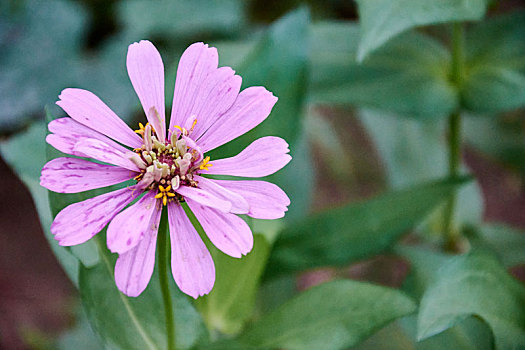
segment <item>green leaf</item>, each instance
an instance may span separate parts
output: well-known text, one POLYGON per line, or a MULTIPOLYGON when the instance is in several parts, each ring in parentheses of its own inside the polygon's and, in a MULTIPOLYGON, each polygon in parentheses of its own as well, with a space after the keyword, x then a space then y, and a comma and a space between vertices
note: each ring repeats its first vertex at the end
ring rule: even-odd
POLYGON ((394 319, 404 316, 413 312, 417 308, 412 300, 399 291, 356 281, 343 280, 326 283, 309 289, 283 305, 276 310, 266 315, 245 332, 238 340, 242 343, 253 346, 267 348, 306 349, 344 349, 361 341, 394 319))
POLYGON ((522 119, 519 114, 513 118, 509 116, 499 118, 493 117, 481 118, 467 115, 464 120, 465 139, 470 145, 487 154, 522 174, 525 174, 525 132, 522 119))
POLYGON ((0 143, 0 152, 5 160, 27 187, 31 194, 46 238, 54 254, 68 276, 76 286, 78 283, 78 269, 79 261, 68 250, 60 246, 51 233, 50 228, 52 222, 52 218, 50 206, 48 199, 48 191, 44 188, 40 186, 39 178, 41 169, 46 161, 46 146, 45 142, 46 132, 46 125, 42 121, 31 125, 29 129, 12 137, 7 141, 0 143))
POLYGON ((477 246, 488 248, 495 252, 505 266, 510 267, 525 263, 525 232, 500 224, 485 224, 483 225, 472 229, 475 236, 471 241, 477 246))
POLYGON ((466 108, 479 113, 492 113, 510 110, 525 106, 525 46, 525 10, 493 18, 474 26, 467 34, 466 41, 466 65, 465 80, 462 87, 462 100, 466 108))
POLYGON ((252 314, 255 304, 255 297, 260 278, 268 256, 270 245, 263 235, 254 234, 254 248, 247 256, 240 259, 232 258, 215 249, 211 250, 216 268, 216 279, 214 287, 210 294, 197 300, 197 307, 204 315, 211 328, 219 330, 223 333, 230 334, 238 333, 244 324, 252 314))
MULTIPOLYGON (((445 124, 442 120, 436 121, 426 121, 407 119, 376 111, 361 109, 358 114, 375 144, 386 167, 386 174, 391 186, 396 189, 405 187, 447 175, 448 167, 448 148, 443 137, 445 130, 445 124)), ((483 200, 478 182, 473 181, 458 191, 458 201, 455 219, 458 225, 477 224, 481 221, 483 212, 483 200)), ((437 212, 427 221, 425 229, 441 234, 442 230, 442 221, 441 212, 437 212)))
POLYGON ((0 127, 2 131, 17 128, 31 116, 40 114, 42 106, 48 103, 53 103, 63 87, 71 84, 75 81, 78 72, 77 67, 80 54, 81 39, 84 33, 87 16, 83 7, 77 2, 61 0, 52 0, 48 1, 18 1, 16 6, 12 6, 11 10, 0 11, 0 24, 2 28, 0 38, 0 102, 0 127))
MULTIPOLYGON (((417 342, 416 347, 419 350, 438 350, 451 348, 460 350, 492 350, 493 339, 491 330, 484 322, 474 317, 467 317, 457 324, 443 332, 421 341, 417 342)), ((439 275, 438 271, 441 267, 449 262, 454 256, 416 247, 398 246, 395 251, 410 262, 410 274, 403 284, 403 289, 412 296, 420 300, 426 289, 436 281, 439 275)), ((410 316, 401 320, 400 324, 403 328, 408 336, 416 343, 417 335, 417 316, 410 316)))
POLYGON ((359 29, 356 24, 346 23, 328 22, 312 26, 311 79, 311 93, 310 98, 312 102, 371 107, 387 110, 409 116, 429 117, 444 116, 457 108, 459 102, 457 90, 450 82, 450 54, 441 44, 429 37, 413 32, 405 34, 388 43, 362 64, 358 63, 355 58, 359 36, 359 29))
POLYGON ((415 350, 417 345, 405 334, 400 326, 396 323, 392 323, 377 332, 363 342, 351 348, 353 350, 415 350))
POLYGON ((56 343, 56 349, 61 350, 69 350, 73 349, 78 350, 94 350, 103 349, 102 343, 98 340, 89 323, 85 314, 81 308, 77 312, 77 318, 75 326, 61 334, 56 343))
POLYGON ((373 51, 378 48, 397 35, 413 27, 428 25, 439 23, 479 20, 484 16, 489 0, 357 0, 362 36, 359 44, 358 59, 361 61, 373 51))
POLYGON ((198 33, 206 33, 208 36, 210 32, 227 33, 233 33, 240 30, 243 23, 244 5, 241 0, 180 0, 176 1, 168 0, 163 0, 152 2, 148 0, 130 0, 119 3, 117 12, 124 31, 128 37, 139 39, 143 37, 162 37, 169 39, 175 37, 179 41, 181 36, 194 36, 198 33))
POLYGON ((510 276, 502 265, 493 256, 483 252, 478 251, 465 255, 456 257, 443 266, 440 270, 435 283, 430 286, 425 293, 421 302, 418 318, 418 339, 424 339, 441 332, 451 327, 468 316, 475 315, 483 319, 491 328, 494 334, 496 347, 501 350, 523 348, 525 344, 525 316, 523 312, 525 305, 525 288, 510 276))
POLYGON ((388 249, 398 238, 423 220, 425 216, 457 189, 466 182, 464 179, 434 182, 386 194, 374 199, 357 204, 353 204, 315 215, 295 225, 285 229, 275 242, 268 266, 268 276, 276 275, 285 272, 292 272, 327 265, 342 265, 380 253, 388 249))
MULTIPOLYGON (((81 266, 79 274, 80 290, 80 295, 89 320, 94 329, 104 342, 107 348, 114 349, 166 349, 165 320, 157 269, 156 268, 148 286, 141 296, 136 298, 130 298, 121 293, 116 287, 113 273, 115 257, 105 248, 105 237, 100 237, 100 232, 97 237, 102 262, 94 267, 88 268, 81 266)), ((171 294, 174 301, 173 312, 175 316, 177 349, 188 349, 207 336, 202 320, 199 315, 186 298, 171 281, 171 294)))

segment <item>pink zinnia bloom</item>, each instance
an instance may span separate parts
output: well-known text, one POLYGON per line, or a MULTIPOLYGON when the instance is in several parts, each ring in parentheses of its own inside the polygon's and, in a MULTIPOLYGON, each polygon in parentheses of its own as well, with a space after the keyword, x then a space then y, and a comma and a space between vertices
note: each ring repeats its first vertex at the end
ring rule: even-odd
POLYGON ((170 123, 166 131, 164 95, 164 68, 160 54, 150 41, 141 41, 128 46, 127 68, 130 79, 143 107, 148 123, 135 132, 93 93, 80 89, 63 89, 57 104, 70 116, 49 122, 50 135, 45 140, 59 151, 76 156, 91 158, 109 165, 76 158, 57 158, 47 163, 42 170, 41 185, 55 192, 74 193, 112 185, 132 179, 136 181, 134 185, 70 205, 61 211, 54 220, 51 230, 60 245, 69 246, 84 243, 107 226, 107 247, 119 255, 115 268, 116 286, 128 296, 139 296, 149 283, 154 268, 157 232, 163 205, 167 207, 171 246, 171 269, 176 283, 183 292, 195 298, 210 292, 215 282, 215 268, 210 254, 179 203, 185 201, 200 223, 212 243, 224 253, 238 258, 251 251, 253 244, 252 232, 246 222, 234 214, 242 214, 261 219, 282 218, 290 202, 286 194, 276 185, 263 181, 236 181, 207 179, 204 174, 261 177, 269 175, 285 166, 291 159, 287 143, 279 137, 264 137, 255 141, 234 157, 210 161, 207 152, 232 140, 259 125, 270 113, 278 98, 262 87, 249 87, 240 92, 241 78, 229 67, 218 68, 217 50, 202 43, 194 43, 182 55, 178 67, 170 123), (136 204, 125 207, 137 198, 136 204))

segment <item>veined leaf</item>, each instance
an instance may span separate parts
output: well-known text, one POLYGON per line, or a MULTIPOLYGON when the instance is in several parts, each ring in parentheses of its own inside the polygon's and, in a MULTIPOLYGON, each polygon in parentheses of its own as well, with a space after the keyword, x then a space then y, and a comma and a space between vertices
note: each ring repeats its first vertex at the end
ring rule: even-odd
POLYGON ((479 20, 484 16, 489 0, 357 0, 362 36, 359 45, 358 57, 360 62, 373 51, 400 33, 414 27, 440 23, 479 20))
POLYGON ((317 24, 312 27, 311 80, 310 98, 312 102, 376 108, 402 114, 402 115, 428 118, 445 116, 458 107, 459 102, 457 89, 450 83, 450 55, 446 48, 432 38, 413 32, 407 33, 391 41, 363 63, 358 63, 355 58, 359 37, 359 28, 355 24, 331 22, 317 24))
POLYGON ((358 343, 383 326, 397 318, 412 313, 416 307, 412 300, 397 290, 349 280, 341 280, 323 284, 312 288, 304 292, 263 317, 250 328, 238 339, 241 343, 258 348, 316 349, 343 349, 358 343))
POLYGON ((478 24, 469 30, 466 37, 466 49, 465 80, 462 86, 462 100, 467 108, 478 113, 492 113, 510 110, 525 106, 525 39, 525 10, 493 18, 478 24))
POLYGON ((276 241, 270 257, 267 276, 274 275, 285 272, 292 272, 327 265, 342 265, 377 254, 386 250, 403 234, 423 220, 436 206, 440 204, 462 185, 467 181, 463 179, 438 181, 383 195, 371 200, 356 204, 349 205, 312 216, 301 222, 285 229, 280 235, 276 241))
POLYGON ((426 291, 421 301, 418 319, 418 339, 424 339, 444 331, 471 315, 475 315, 483 319, 491 328, 494 334, 496 346, 499 350, 510 349, 516 349, 525 347, 525 315, 523 311, 525 306, 525 288, 510 276, 500 262, 491 255, 485 252, 478 251, 454 258, 441 268, 435 282, 426 291))

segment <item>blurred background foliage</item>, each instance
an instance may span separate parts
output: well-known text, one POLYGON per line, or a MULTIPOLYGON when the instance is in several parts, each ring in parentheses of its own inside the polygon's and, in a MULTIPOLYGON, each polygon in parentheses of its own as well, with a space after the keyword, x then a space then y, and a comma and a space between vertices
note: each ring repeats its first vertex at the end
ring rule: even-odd
MULTIPOLYGON (((115 288, 112 276, 113 256, 97 247, 95 240, 69 250, 58 246, 48 231, 53 215, 68 204, 93 195, 89 193, 72 196, 54 195, 39 186, 40 170, 47 160, 60 155, 45 145, 46 121, 64 114, 54 103, 63 87, 78 87, 92 91, 133 127, 144 118, 125 69, 126 46, 141 39, 149 39, 160 49, 166 69, 166 102, 171 104, 177 60, 188 45, 201 40, 219 48, 220 65, 229 65, 243 77, 243 87, 262 84, 280 98, 270 117, 254 130, 213 152, 212 158, 232 155, 262 135, 280 135, 290 143, 293 162, 271 178, 291 196, 292 204, 284 221, 250 221, 256 236, 255 251, 242 260, 230 259, 210 246, 218 270, 214 292, 193 304, 173 286, 179 347, 184 348, 219 349, 279 348, 294 349, 516 349, 525 347, 525 272, 525 197, 523 186, 525 171, 525 2, 516 0, 373 0, 24 0, 7 0, 0 2, 0 151, 5 164, 2 177, 18 177, 29 188, 35 206, 17 207, 15 195, 26 196, 24 189, 13 192, 7 179, 3 191, 5 227, 2 232, 2 284, 18 286, 17 279, 30 280, 31 267, 15 266, 28 249, 10 244, 31 237, 12 216, 15 211, 38 217, 50 246, 77 291, 66 278, 39 282, 54 286, 35 286, 33 280, 22 287, 42 290, 42 298, 20 298, 12 309, 13 292, 7 287, 0 303, 4 321, 0 321, 0 348, 87 349, 107 348, 121 349, 164 348, 156 277, 142 298, 127 301, 115 288), (463 116, 462 172, 474 176, 448 179, 447 116, 459 110, 463 116), (441 251, 444 201, 457 191, 459 197, 453 225, 462 235, 459 257, 441 251), (454 81, 451 22, 465 21, 462 81, 454 81), (37 304, 55 297, 53 288, 63 288, 49 310, 37 304)), ((45 252, 44 242, 27 239, 25 243, 45 252)), ((35 269, 44 277, 51 271, 35 269)))

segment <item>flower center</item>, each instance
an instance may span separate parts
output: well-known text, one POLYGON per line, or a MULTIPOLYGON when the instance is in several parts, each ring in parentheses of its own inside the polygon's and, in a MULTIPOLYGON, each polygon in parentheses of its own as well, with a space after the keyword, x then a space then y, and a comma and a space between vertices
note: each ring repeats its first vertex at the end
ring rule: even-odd
POLYGON ((171 139, 162 144, 153 133, 154 131, 149 123, 145 126, 139 124, 140 129, 135 132, 143 136, 143 145, 139 148, 133 150, 146 165, 146 167, 141 169, 141 173, 133 179, 142 184, 146 190, 158 190, 157 198, 161 198, 164 205, 169 201, 183 201, 183 197, 174 192, 182 185, 186 186, 197 187, 199 183, 194 180, 194 175, 203 170, 207 170, 212 165, 209 161, 210 157, 204 157, 202 152, 196 144, 189 136, 195 125, 196 120, 189 131, 176 125, 176 128, 181 132, 175 132, 171 134, 171 139))

